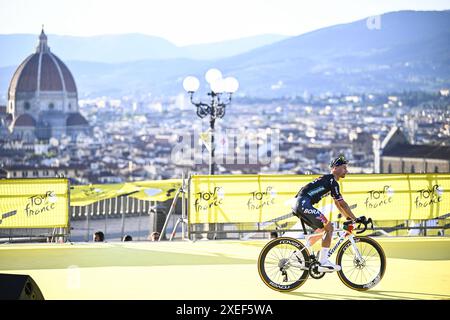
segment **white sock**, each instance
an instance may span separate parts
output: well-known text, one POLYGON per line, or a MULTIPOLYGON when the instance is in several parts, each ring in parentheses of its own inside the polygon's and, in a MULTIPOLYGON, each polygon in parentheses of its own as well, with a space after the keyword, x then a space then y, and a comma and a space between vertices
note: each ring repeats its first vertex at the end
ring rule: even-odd
POLYGON ((320 259, 319 262, 322 263, 326 262, 328 260, 328 256, 329 248, 322 248, 320 252, 320 257, 319 255, 320 259))

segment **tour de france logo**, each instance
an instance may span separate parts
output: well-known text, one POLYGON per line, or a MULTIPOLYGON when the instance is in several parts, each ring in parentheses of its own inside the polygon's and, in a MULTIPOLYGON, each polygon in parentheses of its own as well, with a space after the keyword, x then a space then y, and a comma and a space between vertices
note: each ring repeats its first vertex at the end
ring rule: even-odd
POLYGON ((261 192, 262 191, 255 191, 250 193, 250 197, 247 202, 247 206, 249 210, 258 210, 265 206, 270 206, 275 204, 275 199, 277 194, 276 190, 272 187, 268 186, 265 191, 261 192))
POLYGON ((217 207, 221 205, 225 196, 225 195, 224 191, 222 187, 215 187, 213 191, 211 193, 210 191, 204 192, 197 192, 196 194, 196 198, 194 203, 196 212, 209 210, 208 209, 213 207, 217 207))
POLYGON ((366 197, 365 204, 367 209, 373 209, 392 203, 394 192, 393 188, 389 185, 385 185, 382 190, 371 190, 367 192, 368 194, 367 199, 366 197))
POLYGON ((52 211, 56 208, 56 204, 58 199, 54 191, 48 191, 44 194, 38 195, 34 195, 28 198, 27 205, 26 203, 25 210, 26 216, 29 217, 35 216, 44 213, 52 211))
POLYGON ((426 188, 419 190, 416 191, 415 204, 417 209, 418 208, 424 208, 433 205, 434 203, 438 203, 442 201, 442 196, 444 192, 444 190, 441 186, 437 185, 435 185, 430 188, 426 188))

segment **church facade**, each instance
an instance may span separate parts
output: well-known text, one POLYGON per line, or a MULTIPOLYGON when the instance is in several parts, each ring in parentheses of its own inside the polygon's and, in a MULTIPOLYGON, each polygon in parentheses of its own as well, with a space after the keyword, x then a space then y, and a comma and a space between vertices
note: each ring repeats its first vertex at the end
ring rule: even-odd
POLYGON ((411 144, 407 137, 398 126, 394 126, 382 142, 378 139, 374 141, 375 173, 446 173, 450 172, 450 146, 436 145, 423 145, 411 144))

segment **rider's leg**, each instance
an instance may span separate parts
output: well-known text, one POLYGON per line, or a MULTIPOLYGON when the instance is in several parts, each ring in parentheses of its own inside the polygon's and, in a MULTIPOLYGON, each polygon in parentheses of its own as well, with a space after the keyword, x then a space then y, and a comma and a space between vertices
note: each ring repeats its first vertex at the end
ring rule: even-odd
POLYGON ((320 265, 318 268, 318 271, 323 272, 329 272, 342 270, 340 266, 334 264, 328 260, 328 255, 330 246, 333 232, 333 226, 330 222, 326 222, 324 225, 325 232, 326 232, 324 237, 322 241, 322 249, 320 253, 319 261, 320 265))
POLYGON ((302 197, 299 202, 301 203, 305 202, 300 211, 301 217, 308 225, 316 230, 318 229, 326 231, 324 235, 320 234, 312 238, 310 243, 314 244, 314 242, 318 241, 319 237, 322 237, 322 249, 319 256, 319 261, 320 265, 318 268, 318 272, 327 272, 338 271, 340 270, 340 266, 335 265, 328 260, 328 254, 331 243, 333 231, 333 226, 321 212, 311 206, 307 199, 302 201, 302 197))
POLYGON ((309 247, 314 245, 317 241, 323 238, 324 233, 324 229, 323 229, 317 228, 312 235, 308 236, 307 243, 307 244, 309 247))
POLYGON ((328 253, 331 243, 333 231, 334 230, 333 226, 331 222, 327 222, 324 226, 325 234, 322 241, 322 249, 320 253, 320 263, 322 263, 328 260, 328 253))
POLYGON ((322 241, 322 247, 326 247, 329 248, 331 244, 332 236, 334 230, 333 226, 331 222, 327 222, 324 226, 325 234, 325 236, 322 241))

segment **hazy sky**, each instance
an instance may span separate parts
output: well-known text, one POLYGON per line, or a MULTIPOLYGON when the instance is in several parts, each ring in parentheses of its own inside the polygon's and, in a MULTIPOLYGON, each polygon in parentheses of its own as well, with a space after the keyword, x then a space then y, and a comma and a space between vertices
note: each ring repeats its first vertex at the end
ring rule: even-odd
POLYGON ((214 42, 261 34, 299 35, 305 32, 328 26, 352 21, 392 11, 405 10, 439 10, 450 9, 450 0, 276 0, 0 0, 0 34, 21 33, 39 33, 43 23, 47 34, 73 35, 82 36, 105 34, 139 33, 163 37, 177 45, 214 42))

